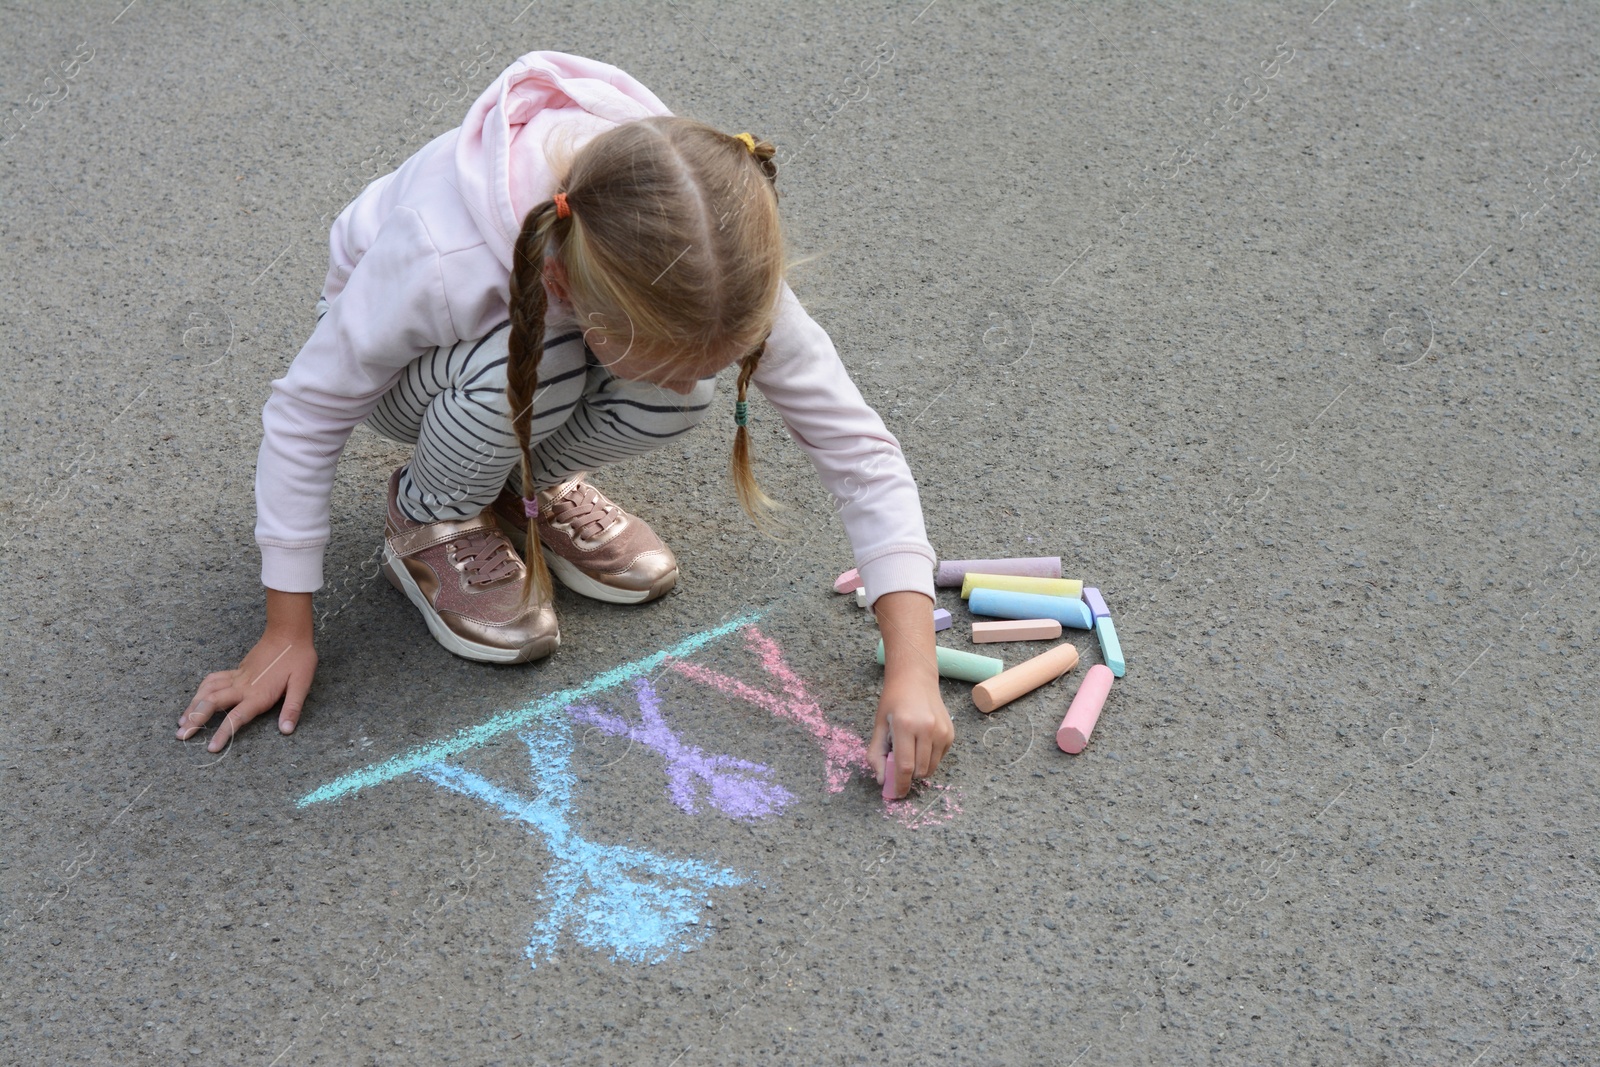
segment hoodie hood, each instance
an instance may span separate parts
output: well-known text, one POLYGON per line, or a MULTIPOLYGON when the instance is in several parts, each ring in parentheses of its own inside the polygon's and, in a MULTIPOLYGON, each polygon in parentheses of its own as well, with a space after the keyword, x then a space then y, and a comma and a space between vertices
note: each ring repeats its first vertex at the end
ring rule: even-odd
POLYGON ((593 136, 621 124, 652 116, 672 114, 650 90, 621 69, 598 61, 555 51, 538 51, 520 57, 485 90, 469 109, 454 149, 458 191, 471 210, 487 244, 508 272, 512 269, 514 243, 528 210, 552 195, 558 181, 547 152, 558 145, 576 151, 593 136))

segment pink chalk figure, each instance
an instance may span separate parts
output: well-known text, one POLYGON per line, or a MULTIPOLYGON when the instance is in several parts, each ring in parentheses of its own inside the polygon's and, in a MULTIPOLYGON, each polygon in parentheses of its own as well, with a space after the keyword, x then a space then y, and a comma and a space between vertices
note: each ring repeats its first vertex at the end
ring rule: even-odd
POLYGON ((796 798, 780 784, 764 780, 773 773, 769 767, 724 754, 708 755, 699 747, 685 742, 668 726, 661 713, 659 697, 646 677, 633 682, 642 720, 635 726, 616 714, 608 714, 591 705, 578 705, 567 708, 571 717, 613 736, 625 736, 666 757, 667 794, 674 803, 690 815, 699 811, 699 795, 702 785, 709 788, 709 803, 728 817, 751 822, 775 815, 796 798))
POLYGON ((784 695, 759 690, 739 680, 705 667, 675 660, 670 668, 683 676, 765 709, 776 716, 801 725, 813 736, 823 751, 828 792, 841 792, 856 769, 870 771, 864 739, 847 728, 829 723, 820 706, 808 693, 804 682, 787 664, 777 644, 753 626, 745 631, 747 645, 757 656, 764 671, 781 683, 784 695))
POLYGON ((947 822, 963 811, 960 803, 961 793, 960 788, 924 780, 920 789, 914 784, 912 794, 900 799, 886 799, 883 814, 885 818, 894 819, 907 829, 914 830, 947 822), (933 796, 932 801, 918 795, 924 789, 933 796))
MULTIPOLYGON (((745 630, 746 645, 757 657, 763 670, 780 684, 782 694, 762 690, 717 671, 699 665, 675 660, 670 668, 682 676, 769 711, 772 715, 798 724, 811 734, 823 752, 828 792, 840 793, 856 770, 872 774, 864 740, 851 729, 828 722, 820 705, 809 693, 803 679, 787 664, 777 643, 752 626, 745 630)), ((908 829, 953 819, 960 812, 959 789, 937 786, 943 800, 938 815, 920 809, 915 800, 886 801, 886 816, 898 818, 908 829)))

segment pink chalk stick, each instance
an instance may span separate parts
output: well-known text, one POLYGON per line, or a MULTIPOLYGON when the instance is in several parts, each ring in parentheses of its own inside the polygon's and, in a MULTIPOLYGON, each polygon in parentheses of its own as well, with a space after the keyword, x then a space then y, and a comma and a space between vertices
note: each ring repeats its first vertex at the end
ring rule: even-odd
POLYGON ((836 593, 844 594, 851 593, 863 587, 863 582, 856 568, 851 568, 837 577, 834 583, 834 589, 836 593))
POLYGON ((989 622, 976 622, 972 624, 972 642, 977 643, 988 643, 1033 640, 1048 640, 1058 638, 1062 635, 1062 625, 1059 621, 1051 619, 989 622))
POLYGON ((1090 668, 1073 699, 1056 735, 1058 746, 1067 753, 1076 754, 1084 751, 1112 686, 1113 672, 1103 664, 1096 664, 1090 668))
POLYGON ((892 752, 886 756, 882 794, 884 800, 895 800, 899 798, 896 789, 896 774, 894 756, 892 752))
POLYGON ((1060 578, 1062 574, 1061 558, 1057 556, 987 560, 942 561, 938 564, 935 580, 936 587, 961 587, 968 571, 980 573, 1045 578, 1060 578))

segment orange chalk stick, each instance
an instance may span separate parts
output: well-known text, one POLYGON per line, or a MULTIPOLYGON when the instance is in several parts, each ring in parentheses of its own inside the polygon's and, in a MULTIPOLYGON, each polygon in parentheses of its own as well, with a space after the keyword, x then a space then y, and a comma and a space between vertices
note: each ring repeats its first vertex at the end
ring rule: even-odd
POLYGON ((982 712, 989 713, 1074 669, 1079 659, 1076 647, 1070 643, 1064 643, 1003 672, 975 686, 973 692, 974 703, 982 712))
POLYGON ((1048 640, 1058 638, 1062 635, 1062 624, 1055 619, 1010 620, 995 622, 978 622, 972 624, 972 642, 977 643, 987 643, 1029 640, 1048 640))
POLYGON ((1057 732, 1057 746, 1069 754, 1077 754, 1084 750, 1110 691, 1114 677, 1111 669, 1103 664, 1096 664, 1090 668, 1070 705, 1067 713, 1057 732))

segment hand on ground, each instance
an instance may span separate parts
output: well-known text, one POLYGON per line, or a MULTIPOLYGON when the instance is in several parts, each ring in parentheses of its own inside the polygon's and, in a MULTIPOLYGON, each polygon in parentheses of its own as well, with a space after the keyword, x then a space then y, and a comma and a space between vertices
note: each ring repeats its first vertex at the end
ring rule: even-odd
POLYGON ((269 628, 237 669, 208 674, 180 718, 176 737, 187 741, 220 711, 231 708, 207 744, 208 752, 221 752, 242 726, 283 700, 278 719, 280 732, 290 734, 296 727, 319 659, 310 640, 304 637, 290 638, 269 628))

